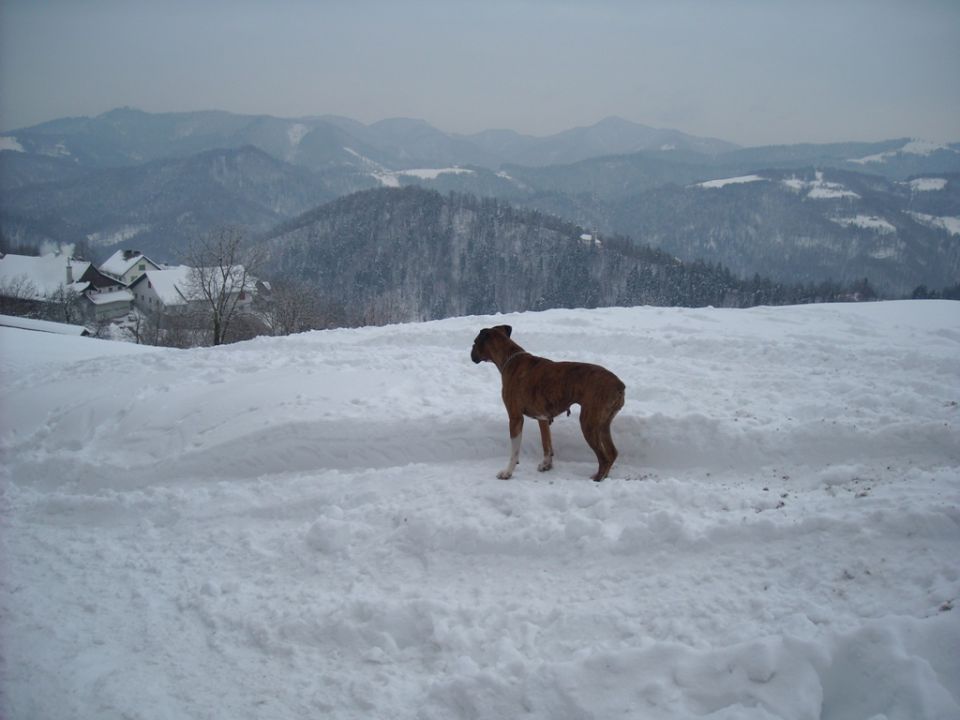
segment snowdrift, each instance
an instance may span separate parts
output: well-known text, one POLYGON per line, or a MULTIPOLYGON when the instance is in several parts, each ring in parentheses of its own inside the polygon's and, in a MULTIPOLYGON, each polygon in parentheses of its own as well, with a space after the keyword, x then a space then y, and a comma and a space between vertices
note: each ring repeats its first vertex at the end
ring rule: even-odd
POLYGON ((3 458, 0 716, 131 718, 609 718, 955 718, 960 716, 960 438, 960 303, 915 302, 741 310, 647 308, 555 311, 315 333, 211 349, 173 351, 0 328, 0 450, 3 458), (627 384, 627 403, 612 427, 621 457, 605 483, 588 481, 595 464, 574 416, 554 422, 555 468, 539 474, 536 423, 527 422, 520 464, 510 482, 495 479, 509 452, 496 368, 470 362, 469 348, 478 328, 502 322, 514 325, 514 339, 534 354, 604 363, 627 384))

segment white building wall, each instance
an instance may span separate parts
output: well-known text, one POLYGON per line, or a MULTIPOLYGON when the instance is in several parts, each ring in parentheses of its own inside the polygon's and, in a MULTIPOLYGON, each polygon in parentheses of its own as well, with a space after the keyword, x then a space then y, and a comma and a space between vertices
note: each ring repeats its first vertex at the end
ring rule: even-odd
POLYGON ((144 257, 140 257, 137 262, 132 265, 122 276, 121 280, 125 285, 129 285, 148 270, 160 269, 144 257))
POLYGON ((161 298, 152 285, 149 278, 141 282, 133 289, 134 295, 134 305, 143 312, 159 312, 163 311, 167 312, 181 309, 185 306, 183 304, 170 307, 165 306, 161 298))

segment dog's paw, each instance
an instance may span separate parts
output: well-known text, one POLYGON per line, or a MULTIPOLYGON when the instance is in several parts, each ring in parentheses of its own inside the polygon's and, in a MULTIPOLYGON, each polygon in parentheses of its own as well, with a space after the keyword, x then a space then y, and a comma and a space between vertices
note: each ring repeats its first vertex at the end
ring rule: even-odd
POLYGON ((537 468, 541 472, 549 471, 553 468, 552 460, 548 460, 544 459, 546 460, 541 461, 537 468))
POLYGON ((497 473, 497 478, 503 480, 508 480, 513 476, 511 471, 504 470, 497 473))

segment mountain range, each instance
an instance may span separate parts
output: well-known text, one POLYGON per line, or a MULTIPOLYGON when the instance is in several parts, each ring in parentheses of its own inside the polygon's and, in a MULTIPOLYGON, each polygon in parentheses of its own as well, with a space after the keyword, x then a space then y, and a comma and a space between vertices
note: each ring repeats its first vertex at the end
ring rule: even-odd
POLYGON ((393 118, 366 125, 346 117, 328 116, 293 119, 239 115, 219 111, 151 114, 123 107, 92 118, 66 118, 7 133, 3 136, 8 149, 20 147, 26 154, 65 159, 89 167, 117 167, 173 157, 183 157, 213 149, 234 148, 250 145, 289 163, 317 170, 343 165, 362 167, 369 161, 393 170, 452 165, 475 165, 493 170, 508 162, 536 166, 573 163, 593 157, 657 149, 688 150, 709 155, 736 149, 736 145, 719 140, 692 136, 673 130, 656 129, 611 116, 592 126, 576 128, 546 137, 536 137, 507 130, 491 130, 471 135, 447 134, 418 119, 393 118))
POLYGON ((724 141, 644 126, 614 117, 547 137, 532 137, 504 129, 468 135, 446 134, 421 120, 390 119, 368 125, 338 116, 290 119, 211 112, 154 114, 119 108, 94 118, 66 118, 0 135, 0 230, 5 248, 80 242, 94 257, 133 245, 166 261, 177 261, 184 245, 199 234, 223 224, 241 225, 256 237, 274 234, 275 228, 340 197, 364 190, 416 185, 446 193, 475 195, 554 215, 590 233, 618 234, 661 249, 682 260, 720 263, 739 276, 761 275, 783 282, 849 281, 866 277, 885 294, 902 295, 921 284, 936 288, 957 283, 960 269, 960 144, 941 145, 905 138, 872 143, 859 142, 742 148, 724 141))

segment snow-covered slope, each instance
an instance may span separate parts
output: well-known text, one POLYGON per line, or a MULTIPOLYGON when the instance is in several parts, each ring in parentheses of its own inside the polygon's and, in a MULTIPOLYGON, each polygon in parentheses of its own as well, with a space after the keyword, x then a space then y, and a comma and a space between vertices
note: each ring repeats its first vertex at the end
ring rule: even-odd
POLYGON ((745 310, 617 309, 548 312, 308 334, 211 349, 175 352, 0 328, 3 571, 0 592, 0 716, 122 718, 679 718, 956 718, 960 712, 960 442, 960 303, 918 302, 745 310), (469 362, 470 344, 479 327, 509 321, 517 341, 536 354, 604 363, 627 383, 627 403, 612 427, 622 455, 609 480, 592 484, 593 461, 573 417, 555 421, 556 469, 539 474, 536 424, 528 421, 520 464, 511 482, 494 479, 509 450, 496 368, 469 362))

